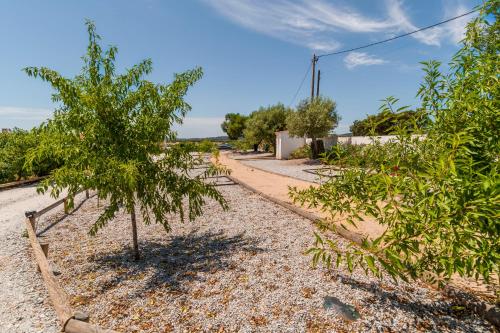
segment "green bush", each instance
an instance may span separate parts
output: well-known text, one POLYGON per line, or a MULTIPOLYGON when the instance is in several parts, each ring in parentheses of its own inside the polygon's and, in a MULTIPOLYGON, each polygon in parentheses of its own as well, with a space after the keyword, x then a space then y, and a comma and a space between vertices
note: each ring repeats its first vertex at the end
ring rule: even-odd
MULTIPOLYGON (((315 246, 309 250, 315 263, 322 260, 327 266, 345 264, 351 272, 357 265, 379 277, 383 276, 382 271, 405 280, 423 278, 443 284, 455 274, 465 277, 481 278, 488 282, 499 277, 500 247, 500 135, 500 88, 498 78, 498 47, 500 40, 499 5, 498 1, 486 1, 481 10, 481 14, 470 23, 462 47, 450 64, 451 74, 441 74, 439 70, 440 63, 436 61, 423 62, 425 77, 417 94, 422 102, 421 109, 426 111, 431 121, 425 141, 412 136, 404 128, 397 132, 397 141, 382 144, 378 143, 362 148, 360 157, 353 159, 357 166, 368 165, 370 170, 360 167, 343 169, 341 177, 335 177, 318 187, 304 190, 292 189, 290 195, 299 203, 324 209, 334 218, 340 215, 346 217, 346 222, 354 226, 366 219, 375 220, 387 230, 377 239, 365 239, 361 247, 352 246, 347 251, 340 249, 334 241, 317 235, 315 246)), ((336 225, 324 222, 321 230, 334 230, 336 225)), ((383 108, 392 108, 389 98, 383 108)))
POLYGON ((216 151, 218 151, 217 146, 215 143, 205 139, 205 140, 202 141, 196 144, 196 149, 198 152, 205 153, 213 153, 216 151))
POLYGON ((243 139, 239 139, 239 140, 230 141, 230 145, 234 147, 236 150, 241 151, 245 151, 253 149, 253 144, 247 140, 243 139))
POLYGON ((298 148, 291 153, 289 159, 297 159, 312 158, 312 153, 310 145, 307 145, 307 144, 303 146, 299 148, 298 148))
POLYGON ((48 174, 63 163, 59 160, 48 155, 28 167, 26 165, 26 155, 30 149, 35 149, 39 141, 38 129, 33 129, 29 131, 16 128, 13 131, 0 133, 0 183, 20 180, 33 176, 42 176, 48 174))

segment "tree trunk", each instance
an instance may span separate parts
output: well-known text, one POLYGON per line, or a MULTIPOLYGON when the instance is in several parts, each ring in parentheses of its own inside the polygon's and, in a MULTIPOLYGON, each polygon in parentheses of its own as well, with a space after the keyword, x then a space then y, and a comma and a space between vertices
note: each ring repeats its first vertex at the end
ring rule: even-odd
POLYGON ((253 144, 253 148, 254 152, 257 152, 258 148, 258 144, 253 144))
POLYGON ((132 233, 133 239, 133 245, 134 259, 139 261, 140 257, 138 244, 137 229, 136 220, 135 207, 133 206, 132 205, 131 214, 132 233))
POLYGON ((317 160, 318 156, 317 141, 315 137, 312 137, 311 147, 312 153, 312 158, 317 160))

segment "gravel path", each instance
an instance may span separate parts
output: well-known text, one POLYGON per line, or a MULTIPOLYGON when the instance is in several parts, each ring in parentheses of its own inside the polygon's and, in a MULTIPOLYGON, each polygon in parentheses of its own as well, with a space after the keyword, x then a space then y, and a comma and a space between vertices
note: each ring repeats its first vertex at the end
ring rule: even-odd
MULTIPOLYGON (((91 314, 91 319, 106 327, 126 332, 408 332, 424 331, 443 332, 489 332, 493 330, 487 322, 463 310, 457 309, 439 293, 417 284, 393 283, 388 280, 380 281, 367 277, 360 270, 350 274, 342 269, 328 270, 310 267, 310 258, 303 253, 311 244, 314 229, 310 222, 238 186, 225 186, 220 188, 232 208, 224 213, 214 202, 209 202, 202 217, 193 223, 182 224, 174 217, 171 222, 172 230, 168 234, 158 225, 145 226, 138 220, 140 246, 143 258, 140 262, 134 262, 129 251, 131 235, 129 217, 120 213, 95 237, 88 236, 87 231, 102 209, 94 198, 86 202, 80 209, 50 230, 45 237, 52 238, 51 256, 61 271, 61 283, 71 296, 73 305, 91 314)), ((343 239, 333 236, 341 249, 348 245, 343 239)), ((56 214, 42 223, 48 224, 61 217, 56 214)))
POLYGON ((322 177, 312 173, 317 169, 324 168, 324 165, 316 164, 306 164, 306 160, 287 160, 265 159, 260 159, 240 159, 243 164, 253 167, 298 179, 318 183, 328 180, 330 178, 322 177))
POLYGON ((48 296, 41 277, 37 272, 30 250, 28 239, 21 236, 24 229, 24 212, 28 210, 37 210, 50 204, 55 200, 47 196, 37 195, 34 184, 23 187, 0 191, 0 239, 2 243, 2 250, 0 254, 0 332, 10 333, 15 332, 59 332, 56 315, 49 301, 48 296))

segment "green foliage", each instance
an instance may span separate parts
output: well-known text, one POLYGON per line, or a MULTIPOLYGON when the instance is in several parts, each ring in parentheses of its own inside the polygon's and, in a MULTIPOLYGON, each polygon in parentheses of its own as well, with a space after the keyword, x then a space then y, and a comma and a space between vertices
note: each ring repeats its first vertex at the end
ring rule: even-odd
MULTIPOLYGON (((295 201, 321 207, 333 216, 345 214, 348 223, 353 225, 366 218, 373 219, 388 229, 377 239, 366 239, 361 248, 354 246, 345 254, 337 248, 335 242, 317 236, 316 245, 309 251, 317 261, 321 260, 329 266, 334 262, 346 265, 351 270, 360 265, 366 271, 381 277, 382 271, 404 279, 428 278, 443 283, 454 274, 488 280, 493 276, 499 277, 500 241, 500 177, 499 172, 500 150, 500 103, 498 75, 500 37, 498 20, 499 10, 497 1, 487 1, 482 8, 480 16, 470 23, 461 49, 451 62, 451 73, 446 76, 439 73, 437 62, 424 62, 426 75, 418 93, 424 109, 431 120, 426 140, 418 140, 402 128, 398 133, 398 140, 366 151, 363 156, 370 168, 359 164, 343 170, 341 177, 335 177, 318 187, 300 191, 294 188, 290 194, 295 201)), ((335 229, 326 220, 321 229, 335 229)))
POLYGON ((363 156, 367 149, 366 146, 346 144, 336 144, 322 154, 321 161, 325 164, 335 165, 340 166, 358 166, 364 161, 363 156))
POLYGON ((25 165, 27 150, 37 147, 39 138, 38 131, 35 129, 28 131, 16 128, 13 131, 0 133, 0 182, 5 182, 14 181, 33 176, 40 176, 47 175, 53 169, 59 166, 60 162, 49 155, 38 161, 28 168, 25 165))
POLYGON ((238 140, 243 136, 243 132, 245 128, 245 123, 248 117, 237 113, 229 113, 225 115, 225 121, 221 125, 222 130, 227 134, 230 140, 238 140))
POLYGON ((303 146, 298 148, 291 153, 289 159, 297 159, 310 158, 312 157, 312 153, 311 148, 309 145, 305 145, 303 146))
POLYGON ((318 150, 315 139, 327 136, 338 124, 340 117, 336 110, 336 104, 332 99, 320 96, 313 99, 313 101, 306 99, 302 100, 297 107, 297 110, 289 114, 286 120, 286 124, 291 136, 304 137, 304 136, 312 139, 313 158, 316 158, 318 154, 318 150))
POLYGON ((350 130, 354 136, 362 136, 387 135, 394 134, 403 129, 411 133, 421 133, 429 124, 430 120, 428 117, 428 113, 424 110, 413 111, 403 107, 396 110, 393 109, 394 105, 399 101, 394 97, 390 97, 385 100, 377 115, 370 115, 366 118, 362 120, 357 120, 350 126, 350 130))
POLYGON ((338 125, 340 118, 336 110, 336 103, 332 100, 328 98, 320 96, 315 98, 311 103, 311 99, 305 99, 301 101, 297 107, 297 110, 288 115, 286 122, 290 135, 300 137, 318 138, 326 136, 338 125))
POLYGON ((29 175, 23 167, 24 166, 25 154, 28 148, 35 147, 36 142, 29 132, 16 128, 11 132, 6 132, 0 133, 0 182, 5 182, 18 180, 29 175))
POLYGON ((89 231, 93 236, 112 219, 121 206, 135 216, 135 204, 139 205, 145 224, 157 221, 168 231, 170 214, 177 214, 182 218, 191 220, 200 215, 206 198, 212 198, 227 208, 225 200, 216 188, 203 182, 204 177, 218 174, 222 171, 214 167, 210 168, 202 175, 193 177, 189 171, 202 161, 187 148, 180 145, 172 145, 163 150, 158 143, 165 139, 172 142, 175 138, 174 123, 180 123, 190 107, 183 99, 189 87, 201 78, 203 71, 199 68, 175 75, 173 82, 169 85, 153 83, 143 78, 152 71, 152 62, 148 58, 121 74, 115 72, 116 47, 110 47, 107 51, 102 50, 92 22, 87 22, 89 42, 81 73, 72 79, 63 77, 55 71, 44 67, 31 67, 24 69, 29 76, 38 77, 50 83, 54 90, 53 100, 60 103, 61 107, 57 109, 52 119, 41 127, 40 144, 29 152, 29 163, 33 163, 49 155, 54 155, 64 161, 63 165, 55 170, 47 180, 41 183, 39 190, 44 192, 51 188, 51 194, 57 196, 64 188, 68 190, 69 204, 73 206, 73 197, 80 188, 96 190, 100 199, 107 199, 108 205, 89 231))
POLYGON ((243 138, 244 139, 235 140, 230 142, 230 143, 236 150, 241 151, 246 151, 252 149, 253 147, 252 143, 247 140, 243 138))
POLYGON ((217 151, 218 151, 217 146, 215 143, 208 140, 203 140, 197 144, 197 148, 196 151, 203 153, 213 153, 217 151))
POLYGON ((252 112, 246 122, 246 127, 244 131, 244 138, 245 140, 254 144, 260 145, 261 143, 270 145, 273 147, 273 151, 276 151, 276 132, 284 130, 286 127, 286 119, 291 110, 280 103, 266 107, 259 108, 259 110, 252 112))

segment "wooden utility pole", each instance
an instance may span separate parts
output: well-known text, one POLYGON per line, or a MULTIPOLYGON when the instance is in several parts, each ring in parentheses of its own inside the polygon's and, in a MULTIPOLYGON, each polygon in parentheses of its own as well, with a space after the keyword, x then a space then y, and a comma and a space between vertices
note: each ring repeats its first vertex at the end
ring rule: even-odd
POLYGON ((317 82, 316 91, 316 97, 320 96, 319 95, 320 87, 320 79, 321 73, 319 69, 318 70, 317 82))
POLYGON ((318 59, 315 54, 313 54, 312 63, 312 72, 311 89, 311 102, 314 98, 315 78, 316 64, 316 63, 318 59))

